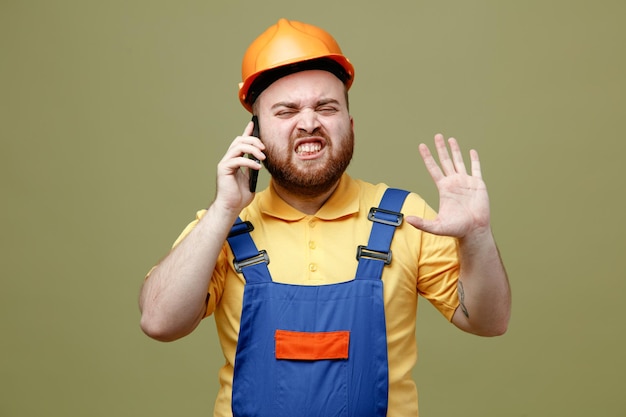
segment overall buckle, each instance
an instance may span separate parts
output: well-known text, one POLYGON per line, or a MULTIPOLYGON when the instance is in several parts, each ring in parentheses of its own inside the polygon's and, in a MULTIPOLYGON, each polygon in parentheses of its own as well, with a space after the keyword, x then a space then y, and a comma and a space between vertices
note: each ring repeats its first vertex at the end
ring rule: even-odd
POLYGON ((364 245, 359 245, 357 249, 357 254, 356 258, 359 260, 363 257, 363 258, 383 261, 387 265, 391 264, 392 256, 392 251, 386 252, 382 252, 376 251, 369 249, 364 245))
POLYGON ((392 211, 376 207, 372 207, 368 214, 368 219, 371 221, 383 224, 397 227, 401 225, 404 217, 403 213, 392 211), (390 219, 383 217, 377 217, 377 214, 385 215, 388 217, 394 217, 394 219, 390 219))
POLYGON ((229 233, 228 238, 230 238, 236 236, 253 231, 254 227, 250 221, 247 221, 243 222, 237 223, 233 225, 230 232, 229 233))
POLYGON ((242 268, 255 265, 262 263, 269 264, 269 256, 265 250, 260 250, 258 255, 239 261, 234 260, 233 265, 237 273, 242 273, 242 268))

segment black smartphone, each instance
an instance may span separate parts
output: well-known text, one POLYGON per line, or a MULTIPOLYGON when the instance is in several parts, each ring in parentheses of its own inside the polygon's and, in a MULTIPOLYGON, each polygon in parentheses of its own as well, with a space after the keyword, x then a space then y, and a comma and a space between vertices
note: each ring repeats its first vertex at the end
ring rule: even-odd
MULTIPOLYGON (((257 181, 258 177, 259 171, 255 169, 249 169, 249 188, 252 193, 256 192, 257 181)), ((259 126, 258 119, 256 115, 252 116, 253 128, 252 136, 259 137, 259 126)), ((258 164, 260 161, 249 153, 248 158, 255 160, 258 164)))

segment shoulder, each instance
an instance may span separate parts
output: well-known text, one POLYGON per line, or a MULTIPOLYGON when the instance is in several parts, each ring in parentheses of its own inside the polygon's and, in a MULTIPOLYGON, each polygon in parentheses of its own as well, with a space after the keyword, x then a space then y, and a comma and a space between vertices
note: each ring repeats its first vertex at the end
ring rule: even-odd
POLYGON ((423 217, 429 217, 435 215, 435 212, 419 194, 410 190, 406 190, 390 186, 384 183, 379 183, 375 184, 361 180, 357 179, 353 180, 359 191, 359 197, 362 202, 370 207, 377 206, 388 189, 399 189, 405 191, 408 193, 401 210, 404 215, 413 215, 423 217))

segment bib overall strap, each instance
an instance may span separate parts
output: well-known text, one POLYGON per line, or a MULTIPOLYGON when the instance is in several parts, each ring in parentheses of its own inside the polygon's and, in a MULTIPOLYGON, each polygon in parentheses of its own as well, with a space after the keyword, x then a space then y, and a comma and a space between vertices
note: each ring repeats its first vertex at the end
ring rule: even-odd
POLYGON ((355 279, 381 279, 384 265, 390 265, 392 258, 392 254, 390 247, 393 236, 397 227, 401 225, 403 221, 403 215, 400 211, 408 194, 408 191, 392 188, 388 188, 385 192, 381 200, 379 207, 372 207, 368 215, 368 219, 373 222, 372 228, 367 246, 359 245, 357 251, 357 260, 359 261, 355 279))
POLYGON ((233 252, 234 256, 233 264, 237 273, 243 273, 246 283, 272 282, 267 264, 269 264, 269 258, 265 250, 259 251, 249 233, 255 228, 250 221, 243 222, 239 217, 232 227, 227 240, 233 252))

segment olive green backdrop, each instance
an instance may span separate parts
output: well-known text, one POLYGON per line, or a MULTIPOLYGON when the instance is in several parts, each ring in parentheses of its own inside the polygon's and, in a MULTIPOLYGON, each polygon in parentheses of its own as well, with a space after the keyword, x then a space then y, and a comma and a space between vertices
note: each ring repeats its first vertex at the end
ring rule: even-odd
POLYGON ((189 337, 170 344, 157 343, 141 334, 136 299, 144 274, 164 254, 183 227, 213 198, 215 166, 232 139, 242 131, 249 117, 236 98, 241 57, 249 42, 281 16, 316 24, 332 32, 356 66, 356 78, 351 97, 357 135, 357 151, 349 172, 372 182, 381 181, 422 193, 436 208, 438 195, 417 153, 417 145, 439 132, 459 138, 464 149, 478 148, 492 199, 494 229, 513 284, 514 310, 508 334, 490 340, 460 333, 424 302, 420 305, 418 333, 420 360, 416 372, 422 417, 465 416, 626 416, 623 305, 625 290, 624 152, 626 7, 622 1, 363 1, 355 0, 304 2, 191 0, 169 1, 0 1, 1 266, 0 301, 0 416, 210 416, 217 385, 216 371, 223 361, 211 318, 189 337))

